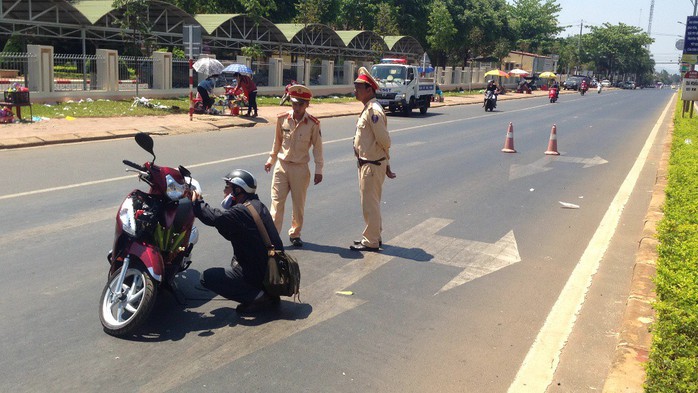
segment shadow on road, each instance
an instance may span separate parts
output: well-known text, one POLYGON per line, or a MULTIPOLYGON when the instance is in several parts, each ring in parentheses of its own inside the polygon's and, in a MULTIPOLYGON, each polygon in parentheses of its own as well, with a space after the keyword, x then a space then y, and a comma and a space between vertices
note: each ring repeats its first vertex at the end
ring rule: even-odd
POLYGON ((123 337, 127 340, 141 342, 179 341, 189 334, 196 333, 201 337, 212 336, 218 329, 237 326, 257 326, 277 320, 299 320, 308 318, 313 309, 311 305, 293 302, 290 298, 282 298, 281 304, 277 307, 249 315, 240 315, 235 310, 236 302, 220 297, 199 285, 200 272, 190 269, 177 277, 178 288, 175 293, 165 290, 160 291, 153 310, 145 324, 134 335, 123 337), (209 302, 213 302, 220 306, 207 313, 193 310, 209 302))
MULTIPOLYGON (((420 248, 406 248, 384 244, 382 249, 381 254, 421 262, 427 262, 433 259, 433 256, 420 248)), ((364 252, 350 250, 348 247, 342 247, 304 242, 303 250, 304 249, 312 251, 339 255, 342 259, 360 259, 364 258, 364 252)), ((373 252, 366 252, 367 255, 373 252)))

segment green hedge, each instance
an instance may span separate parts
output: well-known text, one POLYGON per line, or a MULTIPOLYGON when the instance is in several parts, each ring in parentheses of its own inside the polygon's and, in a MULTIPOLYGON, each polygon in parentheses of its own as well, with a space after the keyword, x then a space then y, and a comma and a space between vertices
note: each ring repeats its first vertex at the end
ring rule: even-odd
POLYGON ((698 112, 694 112, 693 119, 681 117, 681 100, 675 114, 675 127, 671 151, 669 174, 663 218, 658 227, 659 240, 656 283, 657 300, 654 306, 658 317, 653 326, 653 341, 647 366, 646 393, 667 393, 698 392, 698 112))

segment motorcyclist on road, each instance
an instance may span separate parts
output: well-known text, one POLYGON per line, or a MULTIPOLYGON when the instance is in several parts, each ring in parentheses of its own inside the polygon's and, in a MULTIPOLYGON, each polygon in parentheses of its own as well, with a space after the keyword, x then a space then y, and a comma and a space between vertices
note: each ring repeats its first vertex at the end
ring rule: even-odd
POLYGON ((580 90, 584 92, 586 92, 588 89, 588 85, 586 81, 587 80, 582 80, 580 87, 580 90))
POLYGON ((498 95, 500 91, 494 80, 488 80, 486 89, 485 90, 485 94, 487 97, 487 92, 492 92, 494 99, 494 106, 496 109, 497 99, 497 95, 498 95))
POLYGON ((557 81, 554 81, 552 86, 550 87, 553 89, 555 89, 555 98, 559 98, 559 92, 560 90, 559 85, 557 81))

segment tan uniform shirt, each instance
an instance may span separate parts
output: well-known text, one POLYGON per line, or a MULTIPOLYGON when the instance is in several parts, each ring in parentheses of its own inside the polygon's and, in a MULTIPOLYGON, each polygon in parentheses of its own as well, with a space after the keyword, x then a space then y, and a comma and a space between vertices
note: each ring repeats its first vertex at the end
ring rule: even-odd
POLYGON ((293 110, 282 114, 277 119, 277 123, 275 136, 271 153, 271 165, 275 164, 277 159, 292 163, 308 163, 310 160, 309 152, 311 145, 315 164, 315 174, 322 174, 324 162, 322 148, 322 139, 320 125, 320 121, 306 112, 303 118, 297 123, 293 118, 293 110))
POLYGON ((382 107, 374 98, 366 103, 365 107, 358 119, 356 127, 356 133, 354 139, 354 149, 357 156, 363 160, 374 161, 386 158, 382 165, 388 165, 389 155, 389 150, 391 143, 390 136, 387 127, 387 119, 382 107))

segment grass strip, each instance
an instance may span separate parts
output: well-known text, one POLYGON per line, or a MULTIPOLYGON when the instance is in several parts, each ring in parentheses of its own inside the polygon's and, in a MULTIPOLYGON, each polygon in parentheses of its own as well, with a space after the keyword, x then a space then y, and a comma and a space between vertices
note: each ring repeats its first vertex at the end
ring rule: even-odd
POLYGON ((682 102, 680 99, 675 114, 668 180, 663 218, 658 225, 658 249, 657 272, 655 279, 657 298, 654 307, 657 313, 653 328, 653 338, 647 368, 645 391, 649 393, 669 393, 698 392, 698 116, 681 118, 682 102))

